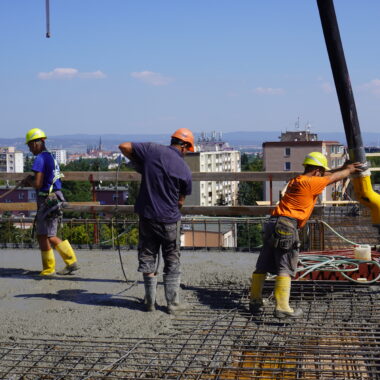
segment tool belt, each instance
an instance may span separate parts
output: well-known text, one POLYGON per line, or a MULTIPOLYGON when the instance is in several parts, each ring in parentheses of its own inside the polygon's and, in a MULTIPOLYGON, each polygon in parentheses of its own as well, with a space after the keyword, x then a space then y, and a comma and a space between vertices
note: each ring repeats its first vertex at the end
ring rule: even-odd
POLYGON ((288 217, 282 216, 278 216, 276 217, 271 217, 277 219, 272 237, 273 239, 273 247, 284 251, 288 251, 292 249, 298 249, 300 246, 299 236, 297 228, 298 223, 296 219, 288 217))
POLYGON ((40 215, 41 219, 53 218, 62 217, 63 213, 62 208, 63 210, 63 205, 64 199, 58 194, 54 192, 49 193, 39 192, 38 196, 45 199, 40 203, 39 210, 40 215))

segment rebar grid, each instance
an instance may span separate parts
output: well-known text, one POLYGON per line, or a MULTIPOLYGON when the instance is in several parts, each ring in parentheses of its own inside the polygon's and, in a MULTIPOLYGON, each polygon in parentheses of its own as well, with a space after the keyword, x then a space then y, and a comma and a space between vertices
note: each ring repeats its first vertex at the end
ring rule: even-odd
MULTIPOLYGON (((305 314, 302 319, 294 321, 281 321, 273 317, 274 302, 269 302, 262 314, 252 317, 248 311, 248 297, 246 287, 232 283, 216 284, 203 287, 187 287, 191 296, 187 301, 193 307, 188 313, 173 320, 172 333, 150 338, 127 337, 114 341, 94 339, 90 340, 58 340, 26 339, 15 341, 0 341, 0 378, 9 379, 114 379, 128 378, 149 379, 294 379, 380 379, 380 286, 365 286, 348 283, 293 282, 292 305, 303 308, 305 314)), ((268 282, 263 294, 271 300, 272 283, 268 282)))

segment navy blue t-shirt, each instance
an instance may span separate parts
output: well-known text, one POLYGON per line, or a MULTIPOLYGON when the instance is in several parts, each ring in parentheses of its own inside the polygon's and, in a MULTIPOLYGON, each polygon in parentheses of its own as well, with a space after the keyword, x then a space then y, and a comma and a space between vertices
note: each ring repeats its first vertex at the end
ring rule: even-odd
POLYGON ((143 217, 164 223, 173 223, 181 219, 181 214, 178 207, 179 195, 190 195, 192 187, 191 171, 188 166, 179 150, 170 146, 165 146, 153 143, 132 143, 133 153, 142 176, 139 194, 135 206, 135 212, 143 217))
MULTIPOLYGON (((44 151, 36 156, 32 167, 32 171, 36 172, 40 172, 44 173, 43 182, 42 187, 37 190, 44 192, 48 192, 55 176, 60 174, 60 169, 58 164, 50 152, 44 151)), ((53 191, 61 190, 62 186, 60 178, 54 182, 53 191)))

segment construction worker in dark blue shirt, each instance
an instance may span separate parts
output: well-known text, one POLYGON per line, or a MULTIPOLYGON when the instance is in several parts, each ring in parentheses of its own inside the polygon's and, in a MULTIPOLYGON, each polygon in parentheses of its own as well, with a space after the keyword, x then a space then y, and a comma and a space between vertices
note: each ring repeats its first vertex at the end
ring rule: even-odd
POLYGON ((120 144, 119 148, 123 154, 131 160, 137 170, 142 176, 140 188, 134 211, 139 214, 139 239, 138 254, 139 264, 138 271, 143 273, 145 289, 145 303, 147 311, 155 311, 157 279, 156 272, 156 264, 161 247, 164 264, 164 282, 165 296, 168 308, 168 313, 175 314, 183 311, 184 307, 179 301, 180 275, 180 222, 181 216, 180 209, 184 203, 185 197, 191 194, 192 185, 191 172, 183 158, 186 153, 194 151, 194 137, 191 131, 185 128, 181 128, 172 134, 170 147, 152 143, 143 143, 127 142, 120 144))
POLYGON ((43 269, 40 275, 47 276, 55 274, 55 257, 52 247, 58 251, 67 266, 57 274, 67 275, 79 269, 75 253, 67 239, 63 241, 56 236, 60 215, 59 205, 65 200, 61 191, 62 186, 60 178, 62 177, 58 163, 50 152, 46 149, 45 142, 46 136, 45 132, 37 128, 33 128, 26 133, 26 142, 31 152, 36 156, 32 168, 35 175, 26 177, 22 182, 23 185, 28 185, 34 187, 37 193, 37 203, 36 226, 37 239, 41 250, 43 269))

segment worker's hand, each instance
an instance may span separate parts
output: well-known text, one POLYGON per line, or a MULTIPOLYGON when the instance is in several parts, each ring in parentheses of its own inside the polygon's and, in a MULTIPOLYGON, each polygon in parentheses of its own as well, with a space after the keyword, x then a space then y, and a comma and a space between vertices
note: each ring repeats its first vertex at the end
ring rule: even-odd
POLYGON ((20 186, 31 186, 33 184, 34 180, 34 176, 30 175, 29 175, 23 179, 20 183, 20 186))
POLYGON ((184 195, 180 195, 179 197, 178 204, 178 208, 181 209, 183 207, 185 200, 186 197, 184 195))
POLYGON ((350 172, 350 174, 359 173, 364 171, 365 169, 365 164, 358 162, 354 162, 356 163, 345 164, 345 169, 348 169, 350 172))

